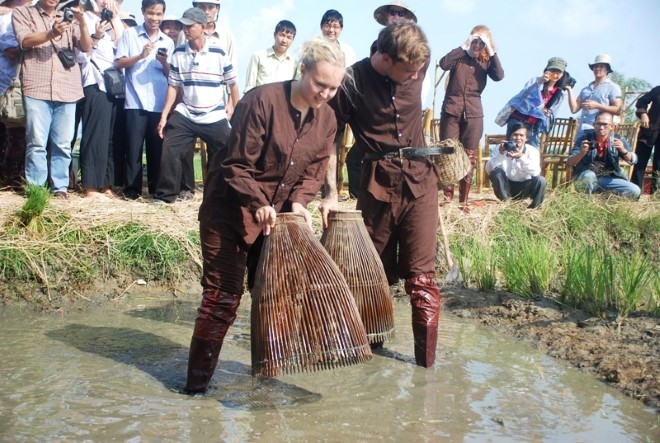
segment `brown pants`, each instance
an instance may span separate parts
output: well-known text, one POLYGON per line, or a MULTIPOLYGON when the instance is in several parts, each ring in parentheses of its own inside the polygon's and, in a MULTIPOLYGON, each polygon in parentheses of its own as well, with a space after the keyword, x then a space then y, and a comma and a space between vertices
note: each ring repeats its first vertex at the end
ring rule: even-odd
POLYGON ((362 192, 358 201, 358 209, 362 210, 364 221, 372 241, 382 260, 388 280, 390 284, 397 282, 399 278, 408 278, 423 274, 433 274, 435 270, 436 246, 436 236, 438 224, 437 211, 438 193, 435 189, 416 199, 411 196, 409 191, 404 191, 404 195, 400 201, 390 203, 378 201, 368 192, 362 192))
MULTIPOLYGON (((466 176, 459 183, 459 200, 462 204, 467 202, 476 160, 476 153, 479 146, 479 142, 483 134, 483 117, 473 118, 458 117, 442 112, 440 122, 440 129, 441 139, 456 138, 461 142, 470 161, 471 166, 466 176)), ((454 186, 449 186, 444 189, 444 195, 447 200, 452 200, 454 195, 454 186)))

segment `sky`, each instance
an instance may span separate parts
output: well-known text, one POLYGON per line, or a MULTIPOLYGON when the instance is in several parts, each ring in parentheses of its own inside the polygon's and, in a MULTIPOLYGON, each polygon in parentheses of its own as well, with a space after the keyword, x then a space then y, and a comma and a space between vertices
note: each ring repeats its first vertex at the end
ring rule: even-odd
MULTIPOLYGON (((410 0, 405 3, 414 11, 430 42, 433 60, 427 73, 427 87, 422 105, 432 109, 435 89, 435 116, 439 117, 444 91, 444 83, 434 89, 435 67, 439 59, 464 42, 473 26, 483 23, 489 27, 505 72, 505 78, 499 82, 489 81, 482 95, 484 110, 484 133, 494 134, 504 132, 493 121, 498 111, 533 77, 541 75, 548 59, 554 56, 561 56, 568 62, 567 71, 577 80, 576 93, 594 79, 588 67, 599 53, 613 56, 612 68, 626 77, 643 79, 655 86, 660 84, 660 36, 656 27, 660 16, 660 0, 552 0, 410 0)), ((243 90, 247 65, 252 52, 272 46, 274 27, 279 20, 286 19, 292 21, 298 30, 293 46, 294 55, 303 42, 320 34, 320 19, 327 9, 336 9, 344 16, 344 30, 340 38, 354 48, 358 59, 368 56, 369 48, 382 27, 373 18, 374 9, 386 2, 367 0, 223 0, 219 23, 234 34, 238 56, 239 90, 243 90)), ((167 0, 167 13, 179 16, 193 3, 181 0, 167 0)), ((143 22, 140 10, 141 0, 124 0, 121 8, 137 15, 138 23, 143 22)), ((565 100, 557 117, 571 116, 565 100)))

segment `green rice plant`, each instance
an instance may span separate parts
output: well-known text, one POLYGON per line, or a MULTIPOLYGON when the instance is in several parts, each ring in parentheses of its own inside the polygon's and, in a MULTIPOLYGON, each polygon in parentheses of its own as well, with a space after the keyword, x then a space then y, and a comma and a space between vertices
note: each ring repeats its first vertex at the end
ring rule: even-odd
POLYGON ((180 275, 180 264, 187 261, 188 257, 182 243, 171 236, 158 232, 148 231, 143 225, 136 223, 129 223, 124 225, 117 225, 110 233, 109 253, 113 267, 127 270, 134 276, 146 279, 176 280, 180 275))
POLYGON ((494 290, 497 282, 497 260, 491 245, 474 241, 472 250, 470 252, 472 264, 472 272, 474 280, 479 291, 487 291, 494 290))
POLYGON ((636 254, 630 257, 625 257, 619 256, 617 259, 616 270, 619 277, 617 287, 615 302, 619 317, 619 327, 623 320, 634 310, 639 306, 642 301, 642 297, 646 291, 651 289, 652 280, 656 272, 651 262, 640 254, 636 254))
POLYGON ((26 190, 26 201, 17 214, 20 224, 32 232, 39 233, 45 231, 45 227, 43 215, 44 211, 48 204, 50 197, 50 193, 48 189, 42 186, 32 184, 28 184, 26 190))
POLYGON ((585 309, 592 315, 602 317, 613 300, 616 272, 610 252, 604 246, 599 249, 589 246, 581 250, 570 245, 564 255, 564 283, 561 293, 562 301, 574 307, 585 309))
POLYGON ((471 240, 467 240, 464 244, 458 245, 452 245, 451 249, 458 266, 459 271, 461 276, 461 286, 465 288, 469 287, 469 284, 471 280, 471 262, 468 251, 470 247, 471 240))

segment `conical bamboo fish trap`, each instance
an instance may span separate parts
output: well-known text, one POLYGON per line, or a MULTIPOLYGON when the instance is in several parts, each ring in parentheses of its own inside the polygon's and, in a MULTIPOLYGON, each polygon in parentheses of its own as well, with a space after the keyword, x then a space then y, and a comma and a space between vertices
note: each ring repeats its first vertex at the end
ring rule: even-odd
POLYGON ((372 357, 365 330, 349 288, 337 266, 306 225, 303 216, 287 213, 278 214, 276 223, 270 235, 265 238, 257 270, 252 296, 251 324, 252 374, 273 377, 281 374, 330 369, 367 361, 372 357))
POLYGON ((328 220, 328 227, 321 238, 321 242, 338 266, 344 276, 353 295, 370 343, 382 342, 394 337, 394 321, 392 300, 386 275, 380 258, 369 236, 360 211, 331 211, 328 220))

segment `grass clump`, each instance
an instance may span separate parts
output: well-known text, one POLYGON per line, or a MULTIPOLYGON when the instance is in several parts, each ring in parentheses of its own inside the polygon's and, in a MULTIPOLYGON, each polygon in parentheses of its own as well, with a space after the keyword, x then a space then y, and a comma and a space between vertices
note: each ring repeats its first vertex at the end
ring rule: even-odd
POLYGON ((501 284, 504 289, 523 296, 540 295, 557 296, 564 304, 584 309, 596 316, 606 316, 609 311, 616 311, 620 320, 624 319, 636 310, 643 309, 654 315, 660 314, 658 265, 660 261, 660 206, 655 200, 639 202, 613 197, 608 199, 600 197, 584 195, 569 191, 557 190, 547 196, 544 206, 537 210, 527 210, 522 203, 508 203, 493 205, 490 212, 476 220, 462 214, 460 219, 447 221, 454 229, 451 236, 452 247, 464 278, 463 285, 482 290, 501 284), (477 236, 474 229, 481 226, 477 236))
POLYGON ((19 211, 17 215, 18 220, 22 226, 35 233, 45 232, 46 228, 43 214, 48 204, 50 197, 50 193, 48 189, 42 186, 32 184, 28 184, 26 188, 26 201, 19 211))

